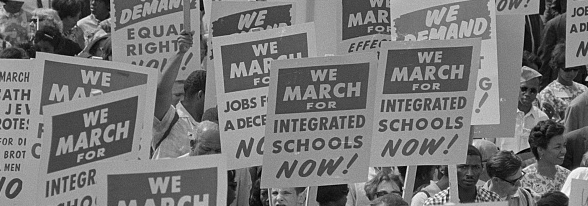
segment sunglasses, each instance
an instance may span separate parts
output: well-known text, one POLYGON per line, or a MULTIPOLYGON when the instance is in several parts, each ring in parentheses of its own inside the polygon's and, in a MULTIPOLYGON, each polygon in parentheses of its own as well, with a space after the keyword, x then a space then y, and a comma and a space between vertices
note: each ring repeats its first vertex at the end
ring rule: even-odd
POLYGON ((526 174, 523 170, 522 173, 522 175, 518 178, 514 180, 510 180, 510 181, 499 177, 497 177, 503 181, 507 182, 513 186, 516 186, 516 183, 520 181, 525 175, 526 174))
POLYGON ((393 191, 389 192, 384 190, 385 191, 381 191, 377 192, 374 194, 375 198, 377 198, 390 194, 394 194, 400 196, 402 196, 402 193, 399 191, 393 191))
POLYGON ((529 91, 529 92, 534 94, 538 92, 539 91, 535 88, 524 87, 520 87, 520 91, 524 93, 528 91, 529 91))
POLYGON ((573 71, 574 72, 578 72, 579 70, 579 68, 561 68, 561 70, 565 72, 569 72, 573 71))

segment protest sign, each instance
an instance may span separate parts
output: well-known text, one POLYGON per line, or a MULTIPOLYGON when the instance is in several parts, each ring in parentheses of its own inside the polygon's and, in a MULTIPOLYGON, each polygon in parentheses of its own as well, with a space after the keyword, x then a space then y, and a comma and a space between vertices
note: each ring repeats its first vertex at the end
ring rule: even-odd
POLYGON ((34 205, 34 199, 30 198, 36 191, 36 187, 37 173, 40 155, 40 140, 37 136, 37 128, 41 119, 39 113, 40 93, 41 85, 37 82, 41 82, 40 71, 33 66, 34 64, 33 60, 15 60, 3 59, 2 64, 10 66, 0 68, 0 161, 0 202, 6 205, 34 205))
POLYGON ((148 103, 144 91, 147 86, 137 86, 135 87, 69 102, 44 106, 44 121, 46 131, 43 135, 43 147, 39 172, 38 203, 45 205, 58 205, 62 203, 79 203, 84 206, 86 201, 94 202, 96 198, 95 194, 91 192, 96 184, 95 180, 96 170, 93 163, 104 160, 126 160, 137 159, 139 155, 139 143, 150 128, 143 130, 144 125, 150 125, 153 118, 151 114, 145 112, 145 108, 148 103))
MULTIPOLYGON (((177 39, 184 27, 182 20, 184 16, 183 9, 183 0, 160 1, 156 0, 113 0, 111 5, 112 29, 112 43, 113 61, 128 63, 141 66, 155 68, 160 72, 168 62, 169 58, 178 51, 179 45, 177 39)), ((191 72, 200 69, 200 47, 192 46, 183 58, 177 79, 185 80, 191 72)), ((193 39, 196 45, 200 39, 199 31, 200 27, 200 11, 199 0, 191 0, 190 10, 191 22, 191 27, 195 32, 193 39)))
POLYGON ((497 11, 496 15, 528 15, 537 14, 539 13, 540 5, 540 1, 538 0, 496 0, 496 11, 497 11))
POLYGON ((390 0, 372 0, 368 1, 346 0, 342 0, 336 4, 341 7, 337 11, 337 23, 338 27, 337 32, 337 53, 342 54, 365 51, 376 50, 380 47, 382 42, 386 41, 390 41, 390 33, 391 29, 390 22, 391 17, 390 12, 390 0))
POLYGON ((314 25, 310 23, 251 33, 218 37, 213 38, 216 84, 216 89, 222 150, 227 152, 229 169, 234 169, 261 165, 262 157, 266 117, 267 91, 270 80, 270 65, 273 60, 303 58, 316 56, 314 25))
POLYGON ((263 159, 262 187, 275 188, 344 184, 364 181, 369 165, 372 131, 370 126, 373 121, 373 103, 377 70, 377 53, 364 53, 356 55, 326 57, 276 61, 272 63, 272 69, 267 113, 266 140, 263 159))
POLYGON ((402 0, 392 0, 390 4, 392 20, 391 36, 393 40, 404 41, 439 40, 449 39, 482 38, 480 69, 478 73, 477 83, 472 120, 472 125, 500 124, 499 104, 496 30, 495 0, 440 0, 432 2, 427 0, 406 1, 402 0))
POLYGON ((566 47, 566 58, 565 67, 571 67, 584 65, 588 64, 588 0, 571 0, 567 2, 566 23, 566 37, 565 41, 566 47))
MULTIPOLYGON (((146 100, 152 104, 145 105, 145 113, 152 114, 154 110, 155 92, 157 83, 158 73, 156 70, 145 69, 144 67, 136 66, 123 63, 114 62, 90 59, 77 58, 43 53, 37 53, 36 64, 35 68, 42 68, 42 80, 43 78, 40 107, 44 106, 81 99, 95 95, 124 89, 139 85, 145 85, 147 89, 140 91, 146 95, 146 100)), ((151 129, 146 129, 147 132, 142 143, 142 148, 149 148, 151 137, 151 129)), ((141 151, 141 157, 148 158, 149 154, 149 149, 141 151)), ((39 131, 44 128, 41 124, 39 131)), ((151 122, 147 125, 151 128, 151 122)))
POLYGON ((158 160, 154 161, 129 161, 101 162, 95 166, 102 171, 96 179, 99 184, 98 193, 98 201, 103 205, 197 205, 207 206, 227 205, 227 176, 226 163, 224 155, 206 155, 202 156, 158 160))
POLYGON ((587 206, 588 204, 588 182, 587 180, 577 179, 572 179, 569 200, 569 205, 580 206, 587 206))
MULTIPOLYGON (((296 4, 292 2, 246 2, 218 1, 213 1, 211 7, 211 28, 210 35, 216 37, 258 30, 265 30, 293 25, 296 21, 296 13, 294 12, 296 4)), ((205 109, 216 107, 216 91, 214 65, 212 50, 212 41, 208 41, 208 61, 206 61, 207 71, 207 80, 205 96, 205 109)))
POLYGON ((523 28, 525 24, 525 16, 519 15, 499 15, 497 18, 497 35, 498 57, 498 72, 500 85, 499 89, 500 103, 500 124, 492 125, 475 125, 471 128, 475 131, 472 132, 474 138, 514 137, 515 133, 516 118, 517 112, 518 96, 520 92, 520 70, 514 68, 521 68, 522 59, 518 57, 523 48, 524 32, 519 28, 523 28))
POLYGON ((377 88, 375 101, 374 130, 372 149, 371 166, 389 166, 391 161, 396 165, 425 165, 456 164, 465 162, 465 153, 469 138, 471 113, 474 103, 473 99, 479 63, 480 39, 462 39, 458 40, 407 42, 385 42, 380 51, 377 88))

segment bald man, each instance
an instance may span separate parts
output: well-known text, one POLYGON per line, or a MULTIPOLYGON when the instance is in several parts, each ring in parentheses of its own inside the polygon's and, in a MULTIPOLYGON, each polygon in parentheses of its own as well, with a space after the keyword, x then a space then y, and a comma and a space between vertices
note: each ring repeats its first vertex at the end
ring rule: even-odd
POLYGON ((490 178, 486 170, 486 162, 493 156, 499 152, 498 147, 493 143, 487 140, 479 139, 474 139, 472 145, 475 147, 479 150, 482 155, 482 165, 483 169, 482 173, 481 173, 478 181, 477 186, 483 186, 490 178))
POLYGON ((221 148, 219 127, 218 123, 213 122, 209 121, 203 121, 198 125, 196 136, 196 140, 193 142, 191 156, 205 155, 212 154, 221 154, 221 148))

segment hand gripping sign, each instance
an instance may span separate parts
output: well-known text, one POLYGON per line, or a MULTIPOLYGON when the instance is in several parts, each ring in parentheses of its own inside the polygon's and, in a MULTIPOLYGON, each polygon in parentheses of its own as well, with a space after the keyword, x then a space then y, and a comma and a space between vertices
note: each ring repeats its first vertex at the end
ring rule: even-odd
POLYGON ((500 124, 497 52, 496 31, 495 0, 440 0, 436 1, 420 0, 407 1, 403 0, 391 0, 390 13, 392 17, 391 26, 392 40, 401 41, 442 40, 451 39, 482 38, 481 61, 476 84, 478 88, 476 90, 472 120, 473 125, 500 124))
POLYGON ((469 139, 470 122, 479 61, 480 39, 464 39, 462 40, 426 41, 416 42, 386 42, 381 49, 378 67, 378 78, 376 92, 372 147, 371 166, 389 166, 392 161, 396 165, 422 165, 455 164, 465 162, 465 152, 469 139))
POLYGON ((365 181, 370 156, 371 136, 371 128, 373 117, 373 105, 377 62, 375 53, 363 53, 354 55, 276 61, 272 63, 274 69, 271 73, 270 94, 268 101, 268 122, 265 132, 266 138, 263 162, 262 187, 271 187, 276 188, 327 185, 365 181))
POLYGON ((214 37, 214 52, 217 100, 219 116, 219 124, 221 131, 221 139, 222 151, 228 155, 227 161, 229 169, 235 169, 261 165, 263 151, 268 85, 270 81, 270 68, 272 61, 284 59, 296 59, 316 56, 314 23, 309 23, 263 31, 218 37, 214 37))
POLYGON ((103 162, 96 165, 102 171, 95 181, 102 183, 97 188, 98 201, 104 205, 174 205, 199 205, 206 206, 227 205, 227 175, 225 155, 205 155, 203 156, 156 160, 158 161, 129 161, 103 162))

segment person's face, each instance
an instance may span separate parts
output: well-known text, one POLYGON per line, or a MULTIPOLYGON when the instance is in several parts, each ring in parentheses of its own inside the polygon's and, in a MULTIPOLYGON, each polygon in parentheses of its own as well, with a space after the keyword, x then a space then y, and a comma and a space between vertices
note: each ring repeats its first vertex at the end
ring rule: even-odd
POLYGON ((296 206, 303 201, 302 199, 303 193, 297 194, 295 188, 272 188, 271 191, 272 201, 274 205, 275 206, 296 206))
POLYGON ((182 101, 184 97, 184 83, 180 82, 174 82, 172 89, 172 104, 175 105, 180 101, 182 101))
POLYGON ((562 68, 564 67, 560 68, 558 74, 559 78, 565 82, 572 82, 573 80, 577 75, 579 70, 577 67, 573 68, 562 68))
POLYGON ((5 3, 4 8, 7 12, 12 13, 16 13, 20 11, 24 3, 23 1, 14 1, 10 0, 5 3))
POLYGON ((559 135, 552 138, 551 139, 549 143, 545 149, 539 147, 538 150, 539 151, 541 160, 551 163, 555 165, 559 165, 563 163, 564 157, 566 153, 566 144, 565 139, 563 135, 559 135))
POLYGON ((220 134, 218 128, 218 124, 208 121, 203 121, 199 126, 197 132, 198 138, 197 136, 196 142, 194 147, 194 154, 196 155, 219 154, 221 153, 220 134))
POLYGON ((49 53, 55 53, 55 49, 49 42, 45 41, 40 41, 35 44, 35 46, 37 51, 49 53))
POLYGON ((374 199, 375 199, 388 194, 392 193, 397 194, 401 196, 400 187, 399 189, 398 185, 391 181, 382 181, 377 187, 376 194, 375 192, 374 199))
POLYGON ((79 19, 81 12, 80 12, 73 16, 69 16, 65 18, 62 19, 63 24, 64 28, 64 31, 66 31, 74 27, 79 19))
POLYGON ((269 200, 268 189, 266 188, 261 188, 260 191, 260 199, 262 203, 263 206, 269 206, 269 200))
POLYGON ((90 9, 92 14, 94 14, 97 19, 101 21, 106 19, 109 15, 109 9, 104 1, 108 1, 106 0, 91 0, 90 3, 90 9))
POLYGON ((502 188, 504 192, 505 191, 507 195, 511 196, 515 194, 521 185, 520 181, 524 175, 521 168, 519 168, 514 174, 507 177, 503 179, 499 178, 500 182, 499 188, 502 188))
POLYGON ((467 157, 466 164, 463 164, 457 165, 457 172, 458 186, 464 188, 469 188, 474 189, 481 173, 482 169, 480 156, 468 155, 467 157))
POLYGON ((534 100, 535 100, 539 90, 539 85, 540 81, 539 78, 534 78, 530 80, 520 83, 519 100, 518 105, 523 105, 528 107, 532 106, 534 100))

